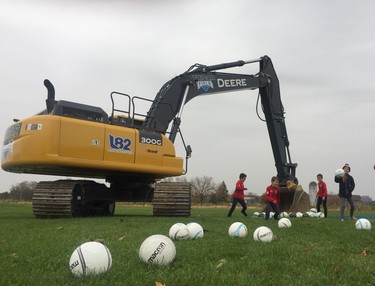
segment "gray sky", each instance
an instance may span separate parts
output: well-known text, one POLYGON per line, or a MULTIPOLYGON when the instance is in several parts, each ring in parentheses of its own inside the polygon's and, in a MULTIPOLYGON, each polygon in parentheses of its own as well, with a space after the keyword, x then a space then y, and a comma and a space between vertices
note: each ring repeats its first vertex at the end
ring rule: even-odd
MULTIPOLYGON (((316 173, 323 173, 329 192, 337 193, 338 187, 333 181, 334 171, 349 162, 356 185, 355 194, 375 196, 374 177, 375 147, 375 83, 373 79, 375 63, 375 16, 375 1, 336 1, 254 1, 250 0, 180 1, 72 1, 0 0, 0 109, 0 138, 4 137, 6 128, 12 124, 12 119, 28 117, 44 109, 47 92, 42 82, 46 78, 50 79, 56 90, 56 98, 99 106, 109 113, 111 109, 110 92, 117 91, 153 99, 163 84, 196 63, 211 65, 230 61, 255 59, 267 54, 271 57, 280 81, 281 94, 284 106, 292 161, 298 163, 297 178, 307 192, 309 182, 316 180, 316 173)), ((248 91, 195 98, 185 106, 181 126, 185 141, 193 147, 193 155, 189 162, 188 177, 211 176, 218 183, 224 180, 231 191, 241 171, 248 175, 246 185, 251 192, 262 194, 276 171, 266 125, 258 119, 255 110, 258 91, 248 91)), ((8 173, 0 170, 0 191, 8 191, 11 186, 26 180, 40 181, 60 178, 8 173)), ((257 73, 258 64, 233 71, 241 73, 257 73)), ((176 145, 182 157, 181 142, 177 139, 176 145)))

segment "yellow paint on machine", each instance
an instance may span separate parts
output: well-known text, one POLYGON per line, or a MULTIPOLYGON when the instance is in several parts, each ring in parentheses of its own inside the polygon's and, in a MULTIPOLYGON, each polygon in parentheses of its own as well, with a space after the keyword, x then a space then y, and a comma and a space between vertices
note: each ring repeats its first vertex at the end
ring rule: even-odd
POLYGON ((140 174, 154 174, 160 176, 177 176, 184 173, 182 157, 176 157, 174 145, 167 137, 161 135, 162 141, 161 145, 141 143, 139 139, 140 135, 137 129, 53 115, 37 115, 21 121, 22 124, 20 134, 4 140, 8 142, 6 156, 3 149, 2 158, 2 168, 7 171, 22 173, 42 173, 48 175, 57 175, 83 177, 89 176, 92 170, 92 177, 99 178, 105 178, 109 175, 125 173, 140 174))

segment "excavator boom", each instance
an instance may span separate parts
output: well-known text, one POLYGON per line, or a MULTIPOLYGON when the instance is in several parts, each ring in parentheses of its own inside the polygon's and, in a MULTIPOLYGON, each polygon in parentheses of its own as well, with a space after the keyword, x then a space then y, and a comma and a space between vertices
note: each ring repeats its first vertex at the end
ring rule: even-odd
POLYGON ((296 182, 295 171, 297 164, 291 162, 289 150, 289 141, 285 124, 284 109, 281 101, 279 83, 278 79, 271 60, 267 55, 259 59, 247 61, 239 61, 209 66, 201 65, 195 65, 191 69, 167 82, 161 89, 154 100, 145 120, 143 126, 148 129, 165 134, 171 122, 173 121, 169 137, 173 143, 181 122, 181 118, 183 106, 195 97, 205 95, 219 93, 224 93, 243 90, 259 89, 262 105, 265 116, 276 166, 278 177, 283 180, 292 180, 296 182), (256 75, 216 72, 219 70, 242 66, 254 63, 259 63, 260 69, 256 75))

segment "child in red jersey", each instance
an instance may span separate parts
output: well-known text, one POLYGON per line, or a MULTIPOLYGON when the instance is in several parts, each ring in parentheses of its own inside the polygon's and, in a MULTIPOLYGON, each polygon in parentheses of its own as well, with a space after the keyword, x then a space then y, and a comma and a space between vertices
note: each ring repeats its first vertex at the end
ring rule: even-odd
POLYGON ((323 180, 323 176, 322 174, 318 174, 317 177, 318 183, 317 202, 316 209, 317 207, 317 212, 320 212, 320 208, 321 204, 323 204, 324 214, 325 219, 327 216, 327 189, 326 184, 323 180))
POLYGON ((244 182, 246 179, 246 174, 242 173, 241 173, 239 177, 239 180, 237 181, 235 191, 234 190, 232 205, 227 216, 230 217, 231 217, 232 214, 236 207, 237 203, 240 203, 242 207, 241 213, 245 216, 247 216, 247 215, 246 211, 247 207, 246 203, 244 199, 244 191, 248 189, 245 187, 244 186, 244 182))
POLYGON ((266 212, 265 219, 268 220, 270 216, 270 209, 272 208, 275 213, 273 217, 277 220, 280 213, 279 204, 280 206, 280 196, 279 181, 278 177, 273 176, 271 179, 271 185, 267 186, 266 191, 266 212))

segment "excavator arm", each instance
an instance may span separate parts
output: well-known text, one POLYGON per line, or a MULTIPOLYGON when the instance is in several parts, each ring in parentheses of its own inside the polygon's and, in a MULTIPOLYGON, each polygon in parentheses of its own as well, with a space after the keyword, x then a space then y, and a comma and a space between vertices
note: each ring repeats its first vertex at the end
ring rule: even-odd
POLYGON ((286 129, 284 111, 280 95, 279 82, 271 60, 267 55, 259 59, 248 61, 239 61, 209 66, 201 65, 195 65, 187 71, 164 84, 164 85, 158 93, 150 109, 144 122, 144 128, 154 131, 164 133, 169 133, 169 138, 173 143, 179 129, 183 108, 186 103, 197 96, 219 93, 223 93, 249 89, 259 89, 263 111, 268 130, 276 166, 278 177, 283 181, 291 180, 297 182, 295 175, 295 171, 297 164, 291 162, 289 150, 289 142, 286 129), (227 73, 218 72, 218 70, 243 66, 247 64, 257 63, 259 61, 260 68, 258 73, 254 75, 227 73), (169 132, 167 131, 171 122, 172 124, 169 132))

